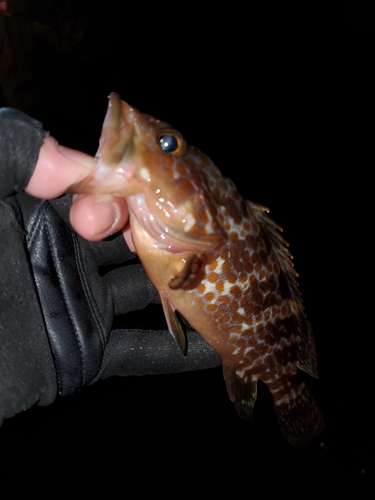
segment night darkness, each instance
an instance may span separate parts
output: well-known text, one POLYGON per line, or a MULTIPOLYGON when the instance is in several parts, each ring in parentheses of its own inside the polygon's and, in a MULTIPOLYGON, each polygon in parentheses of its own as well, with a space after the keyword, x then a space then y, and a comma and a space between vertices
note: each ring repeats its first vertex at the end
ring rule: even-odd
MULTIPOLYGON (((293 8, 267 2, 251 4, 245 13, 236 4, 208 12, 187 3, 136 7, 114 1, 80 0, 71 3, 70 17, 79 29, 64 32, 64 45, 47 37, 46 27, 56 13, 38 23, 37 36, 25 36, 34 20, 0 17, 0 29, 18 23, 13 37, 0 37, 0 105, 16 107, 39 119, 60 143, 95 155, 109 92, 115 91, 136 108, 172 124, 213 159, 219 168, 233 179, 245 197, 270 208, 272 217, 282 226, 294 260, 308 318, 312 324, 318 349, 320 381, 307 380, 322 408, 327 429, 310 449, 299 451, 287 444, 278 428, 270 395, 261 385, 252 423, 240 419, 227 395, 221 368, 173 375, 115 378, 100 382, 71 397, 62 398, 50 407, 36 407, 5 422, 0 430, 0 490, 8 492, 4 498, 88 499, 99 493, 108 498, 141 495, 184 492, 204 496, 226 491, 249 498, 314 500, 320 498, 374 499, 375 474, 372 360, 368 361, 373 333, 369 318, 369 278, 361 278, 363 260, 370 258, 372 247, 364 225, 366 175, 374 161, 367 158, 373 114, 370 104, 373 89, 371 71, 374 58, 375 7, 372 2, 354 0, 298 3, 293 8)), ((155 311, 155 327, 164 323, 160 311, 155 311)), ((142 325, 144 313, 130 319, 142 325)))

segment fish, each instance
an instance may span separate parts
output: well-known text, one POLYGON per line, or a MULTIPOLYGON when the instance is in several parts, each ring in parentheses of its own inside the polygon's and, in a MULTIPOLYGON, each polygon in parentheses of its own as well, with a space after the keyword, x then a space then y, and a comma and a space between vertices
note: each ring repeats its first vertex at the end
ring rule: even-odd
POLYGON ((182 134, 167 123, 140 112, 122 100, 117 93, 111 93, 96 156, 96 167, 87 178, 72 187, 72 192, 81 194, 108 193, 126 198, 129 208, 131 233, 135 249, 150 279, 158 290, 169 330, 186 356, 187 346, 179 315, 206 340, 221 358, 227 391, 239 415, 251 421, 257 396, 257 381, 263 382, 271 392, 280 429, 288 442, 298 448, 306 447, 315 441, 324 428, 324 421, 319 405, 300 375, 300 370, 318 378, 316 349, 312 329, 305 313, 288 245, 281 235, 282 229, 269 217, 267 208, 243 198, 231 179, 225 178, 211 159, 196 147, 187 143, 182 134))

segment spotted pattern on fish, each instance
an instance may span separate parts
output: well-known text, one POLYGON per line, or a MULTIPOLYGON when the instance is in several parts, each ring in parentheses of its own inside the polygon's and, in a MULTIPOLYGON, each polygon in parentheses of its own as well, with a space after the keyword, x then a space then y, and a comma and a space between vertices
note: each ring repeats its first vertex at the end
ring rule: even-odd
POLYGON ((290 443, 299 447, 306 446, 318 436, 324 425, 319 407, 298 374, 298 368, 317 377, 315 346, 311 327, 305 315, 290 254, 277 226, 267 214, 267 209, 242 198, 232 181, 225 178, 209 158, 197 148, 188 145, 181 134, 167 124, 139 112, 112 94, 103 128, 97 159, 98 167, 92 176, 72 188, 76 193, 105 192, 127 197, 133 239, 138 254, 149 276, 159 291, 169 329, 185 352, 186 346, 182 329, 175 314, 177 309, 222 358, 224 375, 229 395, 240 416, 251 419, 257 394, 257 380, 264 382, 272 393, 280 428, 290 443))

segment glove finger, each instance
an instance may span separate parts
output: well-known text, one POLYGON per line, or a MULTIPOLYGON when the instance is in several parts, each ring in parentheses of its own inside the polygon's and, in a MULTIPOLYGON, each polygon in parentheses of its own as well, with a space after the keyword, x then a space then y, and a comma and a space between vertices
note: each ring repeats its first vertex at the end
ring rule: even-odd
POLYGON ((215 367, 221 365, 221 359, 198 333, 191 329, 187 329, 188 351, 187 356, 183 356, 175 341, 167 330, 150 331, 152 330, 112 330, 110 340, 105 351, 101 368, 94 381, 112 376, 125 376, 134 375, 178 373, 215 367))
POLYGON ((106 282, 107 291, 111 295, 114 306, 114 312, 115 316, 119 316, 128 312, 142 309, 152 303, 160 303, 160 299, 159 294, 149 279, 142 265, 140 264, 131 264, 118 269, 113 270, 107 273, 104 278, 106 282))

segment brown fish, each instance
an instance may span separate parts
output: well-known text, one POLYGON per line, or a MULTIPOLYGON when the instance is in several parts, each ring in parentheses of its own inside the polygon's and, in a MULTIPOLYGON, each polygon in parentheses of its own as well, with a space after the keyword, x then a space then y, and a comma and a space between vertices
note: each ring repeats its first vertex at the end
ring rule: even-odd
POLYGON ((169 329, 185 353, 186 347, 184 334, 176 314, 176 310, 198 331, 222 358, 224 375, 229 395, 241 417, 251 420, 256 399, 258 379, 264 382, 272 393, 279 425, 286 439, 294 446, 303 447, 313 442, 324 427, 321 412, 315 400, 298 374, 298 368, 317 378, 316 351, 311 327, 305 315, 289 251, 277 225, 268 217, 266 208, 243 199, 231 180, 224 178, 212 161, 198 149, 188 145, 182 135, 166 123, 139 112, 121 100, 117 94, 111 94, 98 150, 96 171, 88 178, 72 188, 75 193, 111 193, 126 198, 129 206, 131 231, 136 250, 151 280, 159 291, 169 329))

